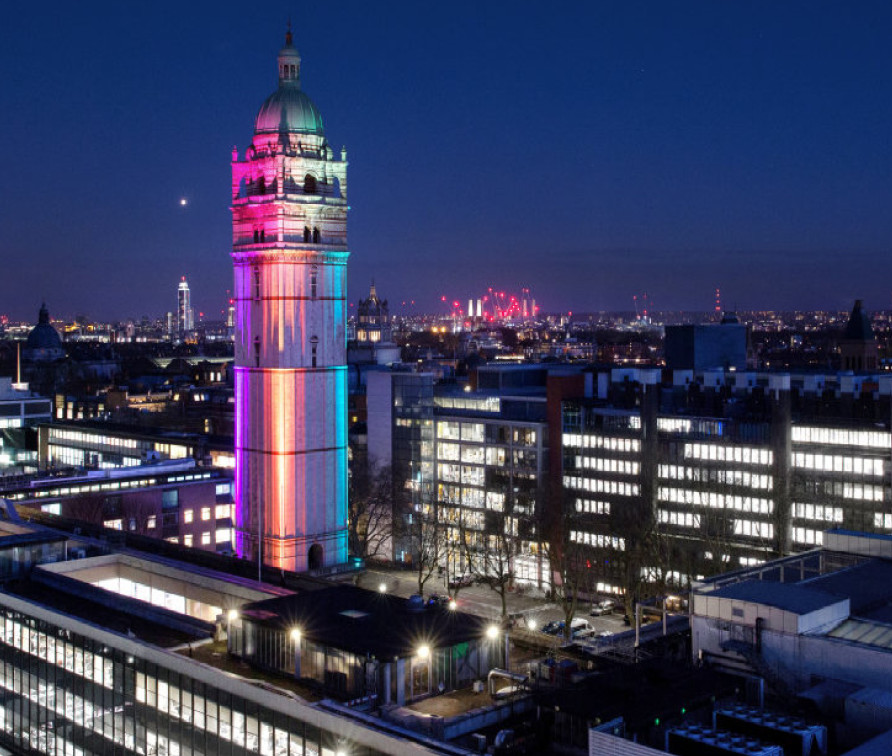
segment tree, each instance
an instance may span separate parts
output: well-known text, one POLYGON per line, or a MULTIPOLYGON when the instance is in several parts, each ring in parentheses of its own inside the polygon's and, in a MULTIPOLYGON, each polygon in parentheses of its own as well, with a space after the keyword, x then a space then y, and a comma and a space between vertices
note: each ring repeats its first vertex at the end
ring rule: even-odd
POLYGON ((483 532, 462 529, 462 543, 469 569, 476 582, 487 586, 499 596, 501 603, 501 616, 503 620, 507 617, 507 593, 513 584, 515 575, 515 562, 518 546, 517 522, 515 518, 507 515, 502 511, 486 511, 485 516, 485 527, 483 532))
POLYGON ((151 518, 159 515, 156 507, 147 497, 137 494, 126 494, 122 497, 120 508, 123 529, 141 535, 153 535, 148 526, 151 518))
POLYGON ((551 481, 547 491, 546 504, 538 514, 539 529, 543 536, 551 575, 551 589, 553 598, 564 614, 564 639, 569 642, 571 635, 571 624, 577 610, 580 594, 585 590, 591 590, 593 578, 590 558, 591 550, 580 541, 580 519, 574 508, 574 501, 570 492, 564 490, 560 481, 551 481))
POLYGON ((571 624, 577 610, 580 593, 591 588, 592 575, 586 547, 578 541, 576 517, 571 515, 552 518, 547 538, 548 557, 552 576, 552 593, 555 601, 563 612, 564 618, 564 637, 567 642, 571 639, 571 624))
POLYGON ((106 511, 106 497, 100 493, 86 492, 72 497, 63 504, 63 515, 68 518, 102 526, 105 519, 106 511))
POLYGON ((371 473, 363 466, 351 473, 349 493, 348 541, 351 554, 366 560, 373 559, 393 559, 394 511, 400 509, 399 498, 405 486, 400 483, 393 464, 374 469, 371 473))
POLYGON ((425 585, 437 570, 445 556, 444 528, 439 519, 439 503, 433 500, 426 503, 416 504, 401 518, 404 542, 412 558, 413 569, 416 576, 419 594, 423 596, 425 585))

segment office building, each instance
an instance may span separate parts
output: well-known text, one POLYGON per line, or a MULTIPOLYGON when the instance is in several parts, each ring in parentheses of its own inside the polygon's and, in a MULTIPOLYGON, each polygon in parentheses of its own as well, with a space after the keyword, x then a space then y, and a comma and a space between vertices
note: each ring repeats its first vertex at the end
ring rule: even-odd
POLYGON ((197 467, 192 458, 132 467, 100 470, 63 477, 55 476, 5 482, 0 489, 3 497, 13 502, 21 513, 28 513, 34 510, 111 529, 159 539, 175 544, 204 550, 231 553, 233 544, 232 497, 232 481, 226 472, 218 469, 197 467))
POLYGON ((118 553, 97 542, 5 520, 0 523, 0 649, 0 747, 19 753, 88 755, 124 752, 161 755, 260 753, 265 756, 424 756, 428 754, 467 754, 464 749, 419 736, 332 701, 320 702, 308 687, 285 675, 275 680, 246 664, 234 665, 226 651, 225 636, 242 606, 288 595, 289 591, 185 562, 138 552, 118 553))
POLYGON ((590 548, 595 589, 606 592, 636 591, 642 582, 680 588, 703 576, 755 564, 820 545, 824 529, 831 526, 881 533, 892 533, 892 491, 888 480, 892 462, 892 436, 889 425, 892 378, 884 375, 758 373, 743 371, 675 371, 664 378, 658 369, 615 369, 597 374, 597 389, 591 398, 563 402, 563 484, 567 514, 572 517, 571 539, 590 548))
POLYGON ((234 296, 236 310, 235 361, 236 420, 235 424, 237 540, 239 554, 285 569, 306 570, 341 564, 347 560, 347 423, 346 318, 347 213, 346 150, 338 158, 326 139, 320 112, 301 87, 301 60, 289 33, 278 57, 278 87, 263 103, 256 117, 253 140, 242 157, 233 151, 232 185, 234 296))

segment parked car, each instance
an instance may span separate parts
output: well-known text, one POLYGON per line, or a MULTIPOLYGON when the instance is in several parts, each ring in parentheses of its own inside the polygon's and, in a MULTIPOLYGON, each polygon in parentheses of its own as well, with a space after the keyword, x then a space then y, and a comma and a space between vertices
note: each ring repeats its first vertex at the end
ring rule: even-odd
POLYGON ((593 604, 590 613, 591 616, 601 616, 607 614, 612 613, 615 607, 615 601, 608 599, 593 604))
POLYGON ((453 589, 467 587, 474 585, 475 580, 473 575, 469 573, 460 573, 451 577, 448 583, 448 588, 453 589))
MULTIPOLYGON (((587 620, 580 618, 571 620, 570 631, 570 639, 573 640, 589 637, 595 634, 595 629, 587 620)), ((555 621, 547 623, 542 629, 542 633, 559 636, 564 636, 565 623, 562 621, 555 621)))
POLYGON ((570 634, 571 640, 586 638, 595 635, 595 629, 587 619, 577 618, 571 621, 570 630, 570 634))
POLYGON ((428 604, 430 605, 443 606, 448 608, 452 600, 452 598, 446 595, 436 594, 431 594, 428 599, 428 604))

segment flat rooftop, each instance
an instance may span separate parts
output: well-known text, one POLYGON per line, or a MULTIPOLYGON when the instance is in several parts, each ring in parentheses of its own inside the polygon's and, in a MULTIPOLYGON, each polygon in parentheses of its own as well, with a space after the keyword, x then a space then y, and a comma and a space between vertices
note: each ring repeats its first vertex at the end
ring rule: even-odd
POLYGON ((775 607, 799 615, 809 614, 825 607, 839 603, 845 596, 832 594, 826 591, 794 584, 754 580, 747 580, 723 587, 709 594, 714 597, 733 599, 775 607))
POLYGON ((132 637, 162 648, 171 648, 199 639, 196 635, 161 624, 134 614, 130 614, 113 609, 102 603, 92 601, 81 596, 73 596, 66 592, 28 580, 18 580, 5 583, 3 588, 9 593, 45 606, 107 630, 132 637))
POLYGON ((370 655, 383 659, 413 655, 422 643, 434 648, 447 647, 481 638, 488 623, 480 617, 438 606, 425 606, 416 610, 408 599, 342 584, 318 590, 258 602, 241 607, 240 614, 246 621, 287 632, 296 627, 310 640, 360 655, 370 655))

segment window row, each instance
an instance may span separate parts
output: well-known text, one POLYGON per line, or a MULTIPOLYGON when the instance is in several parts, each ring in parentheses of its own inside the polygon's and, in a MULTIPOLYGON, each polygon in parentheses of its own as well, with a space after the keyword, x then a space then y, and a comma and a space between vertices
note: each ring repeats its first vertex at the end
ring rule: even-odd
POLYGON ((576 476, 571 476, 565 475, 563 479, 565 487, 576 490, 580 490, 631 497, 640 495, 640 487, 638 484, 621 481, 594 479, 576 476))
POLYGON ((823 531, 808 528, 794 527, 792 530, 792 539, 794 543, 809 545, 814 545, 818 546, 823 545, 823 531))
POLYGON ((586 456, 576 456, 575 460, 577 469, 589 469, 601 472, 617 473, 631 475, 638 475, 640 470, 640 464, 636 461, 632 461, 613 458, 594 458, 586 456))
POLYGON ((871 431, 837 428, 827 428, 793 425, 791 433, 793 443, 807 443, 852 446, 890 450, 892 446, 892 433, 881 431, 871 431))
POLYGON ((708 468, 661 464, 658 468, 658 474, 660 478, 670 480, 683 480, 732 486, 739 486, 764 490, 773 490, 773 476, 766 474, 754 473, 747 470, 720 470, 708 468))
POLYGON ((620 551, 625 551, 625 539, 621 537, 612 536, 600 533, 593 533, 586 531, 582 531, 570 530, 570 541, 600 548, 609 548, 620 551))
POLYGON ((640 440, 636 439, 592 434, 563 433, 563 443, 565 447, 603 449, 631 453, 640 451, 640 440))
POLYGON ((484 426, 482 423, 464 423, 453 421, 437 421, 437 439, 470 441, 472 442, 483 443, 485 439, 484 426))
POLYGON ((726 494, 712 491, 699 491, 666 487, 658 487, 658 498, 664 502, 684 504, 719 509, 732 509, 738 511, 766 514, 773 513, 774 503, 766 498, 726 494))
POLYGON ((769 449, 750 447, 700 443, 684 444, 684 458, 689 459, 699 459, 711 461, 732 462, 757 465, 770 465, 773 461, 773 452, 769 449))
POLYGON ((700 515, 695 513, 685 512, 679 512, 672 510, 659 509, 658 512, 658 519, 661 524, 690 528, 700 528, 701 522, 700 515))
POLYGON ((842 523, 844 518, 842 508, 826 505, 803 503, 793 503, 793 516, 798 519, 836 523, 842 523))
POLYGON ((774 536, 774 527, 773 523, 739 519, 734 519, 734 534, 749 537, 765 539, 772 539, 774 536))
POLYGON ((793 467, 803 469, 832 472, 841 472, 874 476, 882 476, 884 472, 884 459, 843 456, 837 455, 827 455, 796 452, 793 456, 793 467))
POLYGON ((575 508, 578 513, 606 515, 610 515, 610 503, 605 501, 577 498, 575 502, 575 508))

